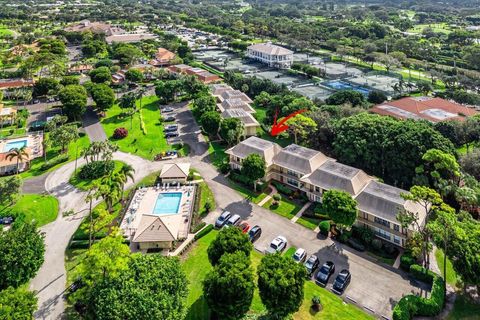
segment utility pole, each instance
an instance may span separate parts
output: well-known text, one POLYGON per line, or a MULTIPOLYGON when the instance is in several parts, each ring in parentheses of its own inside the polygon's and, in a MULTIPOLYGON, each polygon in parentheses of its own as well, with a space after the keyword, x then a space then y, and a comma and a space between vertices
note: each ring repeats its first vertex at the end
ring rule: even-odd
POLYGON ((386 41, 385 46, 385 54, 388 55, 388 44, 386 41))

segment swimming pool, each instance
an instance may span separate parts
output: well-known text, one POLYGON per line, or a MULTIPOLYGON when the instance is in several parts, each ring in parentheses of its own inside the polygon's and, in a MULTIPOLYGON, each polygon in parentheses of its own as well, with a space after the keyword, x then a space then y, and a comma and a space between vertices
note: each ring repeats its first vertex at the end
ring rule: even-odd
POLYGON ((4 148, 3 152, 8 152, 15 148, 20 149, 27 146, 27 140, 25 139, 23 140, 19 140, 8 142, 6 144, 4 148))
POLYGON ((176 214, 178 213, 181 200, 183 194, 178 192, 179 193, 160 193, 157 198, 153 211, 153 214, 159 215, 176 214))
POLYGON ((337 81, 331 81, 323 84, 326 85, 326 86, 336 90, 353 90, 361 93, 365 95, 369 95, 370 90, 367 89, 363 87, 354 86, 346 82, 335 80, 337 81))

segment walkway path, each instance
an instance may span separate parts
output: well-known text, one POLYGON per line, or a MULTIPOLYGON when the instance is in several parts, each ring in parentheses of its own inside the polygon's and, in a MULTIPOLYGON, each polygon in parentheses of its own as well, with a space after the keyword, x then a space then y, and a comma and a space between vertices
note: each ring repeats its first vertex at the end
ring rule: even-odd
POLYGON ((277 189, 272 185, 269 185, 269 187, 271 190, 269 194, 270 195, 268 195, 258 203, 258 206, 262 206, 266 203, 271 199, 273 195, 277 193, 277 189))
POLYGON ((293 223, 297 223, 296 222, 302 215, 312 204, 312 202, 307 202, 299 211, 290 221, 293 223))

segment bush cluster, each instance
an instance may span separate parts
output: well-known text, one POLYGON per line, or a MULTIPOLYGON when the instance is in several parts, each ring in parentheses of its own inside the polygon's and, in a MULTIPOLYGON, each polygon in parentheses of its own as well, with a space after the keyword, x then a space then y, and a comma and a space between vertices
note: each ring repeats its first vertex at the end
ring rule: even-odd
POLYGON ((195 233, 194 240, 197 240, 208 234, 209 232, 213 230, 214 226, 211 224, 209 224, 202 230, 196 234, 195 233))
POLYGON ((274 181, 272 183, 279 192, 284 194, 288 196, 291 196, 293 194, 293 190, 290 189, 282 184, 278 182, 274 181))
POLYGON ((238 182, 243 184, 247 186, 252 186, 251 182, 246 176, 233 172, 230 174, 230 178, 236 182, 238 182))
POLYGON ((325 221, 321 221, 319 225, 320 233, 323 235, 328 236, 328 234, 330 230, 330 222, 327 220, 323 220, 325 221))
POLYGON ((122 139, 128 136, 128 130, 126 128, 122 127, 118 128, 116 128, 113 134, 113 137, 116 139, 122 139))
POLYGON ((42 164, 40 168, 42 171, 47 170, 61 163, 68 161, 69 157, 68 154, 62 154, 42 164))
POLYGON ((401 256, 400 261, 400 266, 403 270, 408 271, 409 271, 411 266, 414 264, 415 264, 415 258, 408 252, 406 252, 401 256))
POLYGON ((78 174, 79 178, 85 180, 98 179, 113 171, 115 166, 113 161, 94 161, 82 166, 78 174))
POLYGON ((427 280, 432 284, 432 288, 430 298, 425 298, 414 295, 408 295, 403 297, 395 306, 393 312, 393 320, 409 320, 416 316, 432 317, 440 313, 444 305, 444 282, 443 278, 428 270, 428 272, 422 267, 415 264, 411 266, 410 271, 412 275, 422 281, 427 280))

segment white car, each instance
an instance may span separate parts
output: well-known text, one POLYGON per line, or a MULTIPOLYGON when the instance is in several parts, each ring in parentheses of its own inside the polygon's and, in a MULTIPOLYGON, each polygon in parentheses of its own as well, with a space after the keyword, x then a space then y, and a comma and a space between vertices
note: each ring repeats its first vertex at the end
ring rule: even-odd
POLYGON ((303 263, 305 261, 307 254, 304 248, 298 248, 293 255, 293 260, 297 263, 303 263))
POLYGON ((281 252, 286 248, 287 244, 287 239, 283 236, 278 236, 274 239, 273 239, 268 248, 266 248, 265 253, 267 254, 271 254, 279 252, 281 252))

